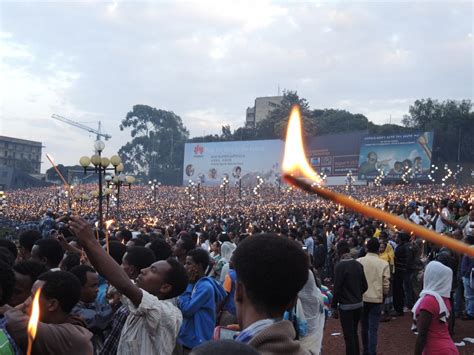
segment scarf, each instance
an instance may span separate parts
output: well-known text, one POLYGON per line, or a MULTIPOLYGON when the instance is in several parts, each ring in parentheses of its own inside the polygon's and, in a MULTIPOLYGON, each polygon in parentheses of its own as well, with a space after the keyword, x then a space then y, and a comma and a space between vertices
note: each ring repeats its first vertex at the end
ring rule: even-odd
POLYGON ((245 329, 237 336, 235 340, 239 342, 246 343, 247 343, 258 333, 269 326, 275 323, 277 321, 274 319, 262 319, 252 324, 245 329))
POLYGON ((452 284, 452 270, 448 267, 437 261, 432 261, 426 266, 423 283, 423 288, 419 298, 411 310, 413 314, 414 323, 416 323, 416 316, 417 310, 422 300, 427 295, 434 296, 439 306, 439 312, 438 319, 443 322, 446 322, 450 314, 444 301, 443 298, 449 298, 452 284))

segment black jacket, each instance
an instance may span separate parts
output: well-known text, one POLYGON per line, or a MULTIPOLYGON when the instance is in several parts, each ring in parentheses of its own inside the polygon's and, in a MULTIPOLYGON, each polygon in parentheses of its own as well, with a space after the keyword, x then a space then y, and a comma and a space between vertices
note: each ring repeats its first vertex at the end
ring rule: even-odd
POLYGON ((343 259, 335 266, 333 298, 332 308, 336 308, 338 304, 347 306, 354 305, 354 307, 362 306, 363 299, 362 297, 368 287, 362 264, 353 259, 343 259))
POLYGON ((407 242, 397 246, 395 250, 395 272, 409 272, 413 271, 415 258, 415 252, 412 246, 409 242, 407 242))

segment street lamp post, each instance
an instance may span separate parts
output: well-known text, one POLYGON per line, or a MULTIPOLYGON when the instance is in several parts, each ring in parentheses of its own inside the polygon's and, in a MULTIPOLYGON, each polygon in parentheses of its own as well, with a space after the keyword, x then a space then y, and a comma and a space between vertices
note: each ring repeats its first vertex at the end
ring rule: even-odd
MULTIPOLYGON (((117 187, 117 199, 116 203, 117 211, 117 219, 120 219, 120 190, 122 186, 128 186, 130 190, 131 189, 131 185, 135 182, 135 177, 123 174, 123 169, 120 169, 120 174, 113 177, 112 180, 113 184, 117 187)), ((117 172, 119 172, 118 169, 117 172)))
POLYGON ((97 140, 94 144, 95 154, 90 157, 86 156, 81 157, 79 161, 84 170, 84 176, 88 171, 93 172, 98 174, 98 182, 99 188, 98 192, 99 208, 99 227, 102 228, 103 226, 103 193, 102 178, 106 171, 113 171, 116 173, 119 169, 123 170, 123 165, 120 157, 117 155, 112 156, 110 159, 101 156, 102 152, 105 148, 105 144, 102 140, 97 140), (113 168, 108 168, 109 164, 113 164, 113 168))
POLYGON ((159 182, 155 179, 151 180, 148 183, 150 187, 153 192, 154 203, 156 203, 156 197, 158 188, 161 186, 161 183, 159 182))
POLYGON ((201 183, 199 180, 197 183, 197 206, 199 209, 200 205, 200 191, 201 183))
POLYGON ((226 205, 226 190, 229 183, 227 176, 225 176, 222 178, 222 182, 220 186, 222 189, 223 187, 223 191, 224 205, 226 205))

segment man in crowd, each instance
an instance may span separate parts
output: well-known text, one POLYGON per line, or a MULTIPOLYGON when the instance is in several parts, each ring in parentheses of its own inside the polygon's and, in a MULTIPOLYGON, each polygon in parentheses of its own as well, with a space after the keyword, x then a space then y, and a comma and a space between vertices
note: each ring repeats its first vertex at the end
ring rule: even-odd
POLYGON ((332 308, 337 309, 339 316, 343 332, 347 355, 360 354, 359 346, 358 324, 361 318, 363 309, 363 294, 367 291, 368 287, 362 264, 351 258, 349 245, 344 239, 337 244, 337 251, 340 261, 336 264, 334 274, 334 283, 332 308))
MULTIPOLYGON (((155 256, 151 250, 142 246, 134 246, 129 248, 127 252, 123 256, 121 266, 131 280, 135 280, 139 275, 142 269, 145 269, 151 266, 155 260, 155 256)), ((129 310, 127 304, 120 303, 120 304, 114 314, 111 323, 111 328, 106 337, 101 352, 103 354, 109 354, 111 355, 116 354, 122 330, 127 318, 129 314, 129 310)), ((110 294, 119 293, 114 288, 113 290, 109 289, 110 294)))
POLYGON ((211 277, 206 277, 205 274, 210 262, 208 252, 200 248, 190 250, 186 258, 185 266, 190 282, 185 291, 179 298, 178 305, 183 315, 183 323, 178 338, 178 348, 177 352, 186 353, 196 346, 206 341, 211 340, 214 329, 216 325, 216 315, 218 307, 225 298, 226 294, 222 287, 211 277))
POLYGON ((6 329, 23 352, 26 353, 28 342, 27 328, 29 316, 26 312, 31 306, 33 296, 40 287, 41 289, 39 301, 40 309, 40 320, 38 324, 36 336, 32 350, 32 354, 51 354, 92 355, 93 351, 91 339, 92 335, 85 327, 84 323, 76 317, 71 317, 70 312, 79 299, 81 291, 80 283, 76 276, 68 272, 58 271, 50 271, 41 275, 32 287, 32 295, 25 303, 16 308, 9 310, 5 313, 6 323, 6 329))
POLYGON ((173 256, 174 256, 184 265, 186 262, 188 252, 196 247, 196 245, 193 241, 189 234, 185 233, 181 233, 177 242, 173 249, 173 256))
POLYGON ((413 297, 414 299, 412 282, 415 253, 414 249, 409 241, 410 237, 407 233, 400 232, 397 236, 398 241, 398 245, 395 250, 395 269, 393 287, 394 300, 393 301, 396 316, 403 316, 406 309, 407 313, 413 306, 413 297))
POLYGON ((13 270, 15 275, 15 285, 13 290, 13 294, 9 302, 10 306, 14 307, 26 301, 30 297, 31 293, 31 289, 33 285, 36 281, 38 277, 42 274, 48 270, 43 264, 32 260, 25 260, 17 263, 13 266, 13 270))
POLYGON ((79 302, 76 304, 71 313, 80 316, 86 323, 88 328, 94 335, 94 343, 95 347, 103 341, 102 333, 110 323, 112 316, 112 308, 106 303, 104 304, 100 303, 96 300, 98 292, 99 282, 99 276, 95 270, 88 265, 81 265, 73 267, 70 272, 78 278, 81 284, 81 293, 79 302))
POLYGON ((71 229, 78 238, 86 253, 89 260, 96 270, 108 280, 110 284, 123 294, 122 301, 127 304, 130 312, 120 338, 117 354, 137 355, 142 354, 162 354, 167 355, 172 354, 182 319, 181 311, 170 302, 166 301, 179 295, 185 290, 188 281, 185 268, 174 259, 170 258, 165 261, 154 262, 149 268, 142 270, 134 285, 125 272, 106 252, 97 241, 89 224, 81 218, 73 216, 69 223, 71 229))
POLYGON ((237 276, 237 282, 235 292, 237 319, 242 330, 236 340, 251 345, 264 355, 275 353, 293 355, 308 354, 295 339, 296 335, 294 325, 289 321, 281 319, 285 311, 295 306, 298 293, 307 281, 309 268, 308 259, 300 245, 284 237, 273 234, 262 234, 247 238, 239 244, 233 255, 232 260, 237 276))
POLYGON ((31 259, 39 262, 45 265, 48 270, 55 271, 59 271, 59 265, 63 257, 64 253, 60 243, 56 239, 49 238, 38 240, 34 245, 31 252, 31 259))
POLYGON ((364 305, 361 325, 362 331, 363 355, 375 355, 376 353, 378 335, 377 334, 384 298, 388 294, 390 286, 390 268, 388 262, 379 258, 379 252, 380 244, 378 238, 370 238, 366 244, 367 253, 364 257, 357 259, 363 266, 364 273, 367 281, 368 287, 367 291, 363 295, 363 299, 364 305))
POLYGON ((21 233, 19 237, 19 259, 24 260, 28 260, 30 257, 31 251, 32 249, 34 244, 40 239, 41 239, 41 235, 38 231, 34 230, 28 230, 26 231, 21 233))

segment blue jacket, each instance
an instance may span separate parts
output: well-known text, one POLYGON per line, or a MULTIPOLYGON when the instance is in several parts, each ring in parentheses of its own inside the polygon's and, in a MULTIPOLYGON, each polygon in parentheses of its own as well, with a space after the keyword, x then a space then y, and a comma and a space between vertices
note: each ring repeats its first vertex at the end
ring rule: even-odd
POLYGON ((232 283, 231 290, 224 304, 222 309, 229 312, 233 315, 235 316, 236 314, 236 308, 234 299, 235 293, 235 288, 237 277, 236 278, 236 273, 234 269, 229 269, 228 275, 231 279, 232 283))
POLYGON ((474 258, 469 258, 468 256, 464 255, 462 260, 461 267, 461 276, 464 277, 470 277, 470 274, 471 272, 474 268, 474 258))
POLYGON ((183 316, 183 322, 178 337, 178 342, 183 345, 189 348, 193 348, 202 343, 211 340, 216 323, 216 312, 217 308, 224 299, 227 294, 224 290, 213 278, 207 277, 203 277, 195 284, 189 284, 186 290, 178 299, 178 305, 182 312, 183 316))

